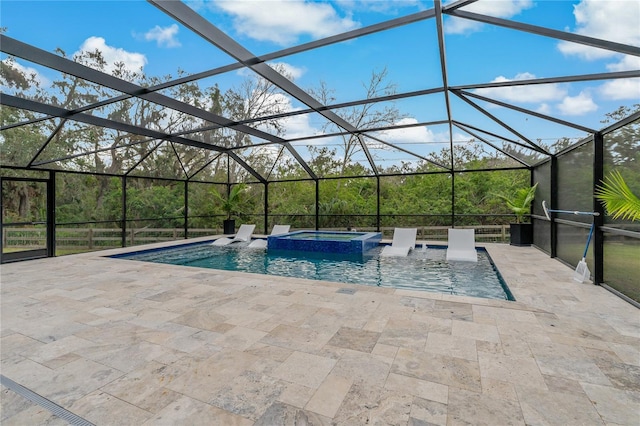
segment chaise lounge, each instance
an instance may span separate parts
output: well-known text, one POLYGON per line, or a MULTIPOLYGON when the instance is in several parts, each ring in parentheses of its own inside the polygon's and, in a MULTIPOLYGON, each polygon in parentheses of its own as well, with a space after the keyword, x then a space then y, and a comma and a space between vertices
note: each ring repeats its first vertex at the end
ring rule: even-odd
POLYGON ((255 224, 242 224, 239 229, 236 235, 232 238, 226 237, 222 237, 215 240, 211 245, 214 246, 225 246, 237 242, 245 242, 250 240, 252 235, 255 228, 255 224))
MULTIPOLYGON (((272 236, 276 235, 280 235, 288 233, 290 229, 290 225, 274 225, 270 234, 272 236)), ((248 248, 267 248, 267 239, 256 239, 248 245, 248 248)))
POLYGON ((478 261, 477 252, 475 248, 475 229, 448 229, 448 246, 446 254, 446 261, 461 261, 476 262, 478 261))
POLYGON ((417 228, 395 228, 393 236, 392 244, 384 247, 380 255, 384 257, 399 256, 403 257, 408 255, 409 251, 415 247, 417 234, 417 228))

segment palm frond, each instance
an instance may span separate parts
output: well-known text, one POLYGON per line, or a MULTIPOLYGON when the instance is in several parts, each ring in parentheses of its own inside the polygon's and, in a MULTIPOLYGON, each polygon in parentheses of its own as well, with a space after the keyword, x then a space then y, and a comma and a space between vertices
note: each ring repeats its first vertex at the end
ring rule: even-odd
POLYGON ((242 192, 246 189, 247 185, 244 183, 240 183, 235 185, 234 185, 229 193, 226 197, 222 195, 214 188, 211 192, 218 201, 220 201, 222 210, 226 212, 229 219, 233 214, 237 213, 236 211, 241 201, 241 196, 242 192))
POLYGON ((624 220, 640 221, 640 199, 631 190, 624 180, 619 171, 612 171, 605 179, 602 186, 598 185, 595 192, 596 197, 602 201, 608 214, 614 219, 620 218, 624 220))
POLYGON ((514 212, 516 216, 516 220, 518 223, 522 222, 524 216, 530 212, 530 207, 532 202, 535 197, 535 194, 538 183, 537 182, 534 186, 526 188, 521 188, 516 191, 513 197, 509 197, 499 194, 493 194, 503 200, 504 200, 508 208, 514 212))

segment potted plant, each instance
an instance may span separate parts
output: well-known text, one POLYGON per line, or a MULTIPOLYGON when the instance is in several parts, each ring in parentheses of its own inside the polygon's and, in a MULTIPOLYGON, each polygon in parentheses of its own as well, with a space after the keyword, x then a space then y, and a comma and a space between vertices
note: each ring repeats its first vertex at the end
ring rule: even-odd
POLYGON ((603 203, 608 214, 614 219, 620 218, 624 220, 640 221, 640 199, 631 190, 623 178, 619 171, 612 171, 605 179, 602 185, 598 186, 595 192, 596 197, 603 203))
POLYGON ((495 194, 505 201, 507 206, 515 213, 516 219, 516 223, 510 223, 510 244, 516 246, 530 246, 533 242, 533 228, 532 223, 524 223, 524 216, 530 213, 531 204, 532 204, 538 184, 537 183, 531 187, 518 189, 512 197, 508 197, 503 195, 495 194))
POLYGON ((227 214, 227 218, 223 222, 223 234, 235 234, 235 220, 232 216, 238 213, 238 208, 241 202, 241 195, 247 184, 241 183, 233 186, 229 192, 227 197, 223 197, 215 188, 213 191, 214 196, 220 201, 222 210, 227 214))

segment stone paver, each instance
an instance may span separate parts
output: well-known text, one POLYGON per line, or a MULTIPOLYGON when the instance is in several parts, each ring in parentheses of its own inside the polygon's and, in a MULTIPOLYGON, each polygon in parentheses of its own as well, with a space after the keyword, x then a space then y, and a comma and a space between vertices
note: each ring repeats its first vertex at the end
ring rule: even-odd
MULTIPOLYGON (((97 425, 300 425, 452 425, 459 424, 640 425, 640 311, 602 288, 572 281, 573 270, 534 248, 487 244, 487 249, 517 300, 510 302, 415 291, 390 289, 109 259, 101 252, 1 265, 1 374, 97 425)), ((3 386, 0 416, 1 424, 66 424, 61 419, 3 386)))

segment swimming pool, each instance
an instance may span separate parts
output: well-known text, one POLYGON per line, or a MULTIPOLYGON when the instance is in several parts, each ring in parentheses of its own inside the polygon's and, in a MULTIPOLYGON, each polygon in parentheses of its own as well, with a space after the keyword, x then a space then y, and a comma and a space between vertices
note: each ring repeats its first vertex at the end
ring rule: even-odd
POLYGON ((151 262, 245 272, 356 284, 416 290, 503 300, 515 300, 486 251, 478 248, 478 263, 460 262, 445 262, 446 249, 433 247, 413 250, 408 257, 378 257, 381 247, 370 250, 364 255, 282 251, 272 252, 248 249, 244 243, 220 247, 211 246, 209 242, 200 242, 159 249, 153 249, 115 255, 111 257, 151 262))

